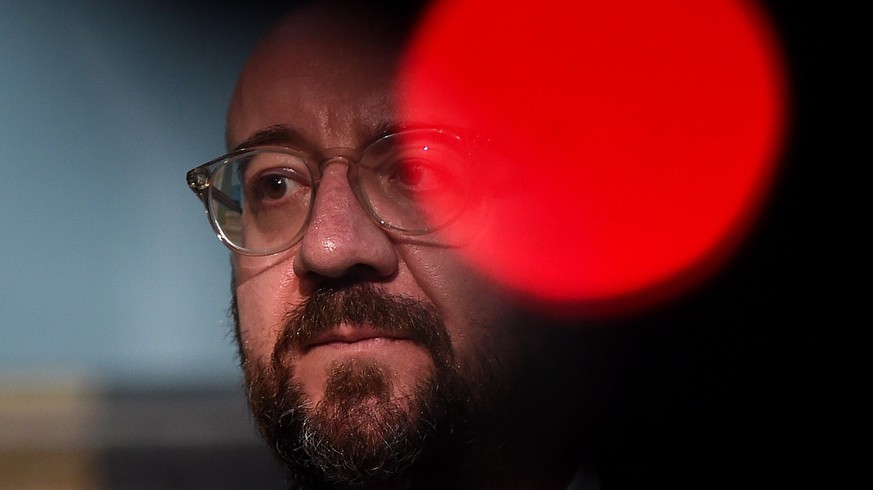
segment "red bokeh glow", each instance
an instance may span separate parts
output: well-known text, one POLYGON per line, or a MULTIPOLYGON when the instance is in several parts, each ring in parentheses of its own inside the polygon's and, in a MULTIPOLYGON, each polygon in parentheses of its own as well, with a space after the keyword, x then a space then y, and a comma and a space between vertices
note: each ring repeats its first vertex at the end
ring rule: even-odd
POLYGON ((728 253, 748 227, 772 178, 786 119, 783 68, 769 24, 756 6, 739 0, 649 0, 524 2, 445 0, 433 6, 410 46, 400 81, 402 110, 416 118, 476 130, 487 142, 478 154, 477 182, 489 208, 487 220, 463 220, 446 232, 460 234, 469 246, 460 248, 482 272, 542 303, 601 303, 667 289, 681 278, 698 277, 728 253))

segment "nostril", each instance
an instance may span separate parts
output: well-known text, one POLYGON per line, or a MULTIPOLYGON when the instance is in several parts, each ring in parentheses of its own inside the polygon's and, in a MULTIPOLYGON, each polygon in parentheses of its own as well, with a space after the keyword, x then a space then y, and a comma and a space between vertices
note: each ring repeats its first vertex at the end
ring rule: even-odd
POLYGON ((378 283, 389 282, 396 277, 396 270, 390 274, 386 275, 381 273, 373 267, 362 264, 356 264, 346 270, 344 274, 337 276, 329 276, 310 271, 300 272, 295 273, 299 279, 298 286, 300 294, 307 296, 313 294, 316 290, 323 289, 332 289, 336 290, 348 288, 357 284, 366 283, 378 283))
POLYGON ((374 283, 390 281, 395 274, 386 275, 382 274, 374 268, 370 266, 362 264, 356 264, 346 270, 344 274, 337 276, 327 276, 311 272, 306 272, 302 278, 302 282, 307 287, 301 292, 309 294, 312 290, 321 288, 338 289, 346 288, 363 282, 374 283))

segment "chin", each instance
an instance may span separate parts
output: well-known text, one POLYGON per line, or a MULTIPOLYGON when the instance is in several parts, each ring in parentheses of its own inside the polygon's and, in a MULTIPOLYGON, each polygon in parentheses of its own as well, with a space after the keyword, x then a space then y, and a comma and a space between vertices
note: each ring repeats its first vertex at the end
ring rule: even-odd
POLYGON ((292 369, 265 371, 267 376, 250 376, 250 400, 262 433, 285 464, 291 479, 315 488, 387 488, 388 483, 414 480, 448 455, 458 459, 464 452, 464 446, 472 440, 471 400, 475 398, 469 384, 460 373, 446 366, 431 366, 412 381, 393 372, 393 366, 368 358, 353 358, 330 365, 319 402, 315 402, 305 394, 301 384, 287 381, 296 379, 292 369))
POLYGON ((407 403, 413 399, 417 388, 435 376, 436 362, 429 351, 410 341, 368 341, 349 344, 341 343, 318 347, 293 358, 293 382, 302 387, 309 406, 342 404, 343 400, 356 400, 362 404, 367 398, 374 402, 384 403, 390 401, 399 404, 407 403))

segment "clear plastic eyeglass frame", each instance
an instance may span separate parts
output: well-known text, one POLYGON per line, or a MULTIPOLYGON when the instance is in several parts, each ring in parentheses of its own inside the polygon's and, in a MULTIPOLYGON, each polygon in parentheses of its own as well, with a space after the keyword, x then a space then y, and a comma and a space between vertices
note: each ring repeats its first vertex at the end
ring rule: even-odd
POLYGON ((204 205, 210 223, 219 240, 235 253, 251 256, 264 256, 283 252, 294 246, 301 239, 309 224, 318 189, 324 170, 330 163, 343 162, 348 165, 347 180, 359 204, 371 220, 386 231, 403 236, 417 236, 431 233, 448 225, 460 215, 470 194, 475 160, 472 156, 472 143, 453 133, 439 128, 404 130, 383 135, 356 149, 339 147, 307 152, 284 146, 256 146, 238 149, 188 171, 186 177, 189 188, 195 193, 204 205), (406 226, 402 219, 386 219, 376 210, 361 181, 361 163, 371 153, 404 139, 425 142, 431 141, 449 145, 463 161, 463 165, 455 165, 464 175, 453 181, 452 191, 464 202, 451 215, 437 223, 430 223, 424 227, 406 226), (247 247, 231 238, 227 223, 222 224, 220 206, 242 217, 244 204, 215 185, 218 175, 224 167, 259 154, 286 155, 300 159, 307 169, 310 189, 305 211, 306 215, 293 235, 279 243, 259 248, 247 247))

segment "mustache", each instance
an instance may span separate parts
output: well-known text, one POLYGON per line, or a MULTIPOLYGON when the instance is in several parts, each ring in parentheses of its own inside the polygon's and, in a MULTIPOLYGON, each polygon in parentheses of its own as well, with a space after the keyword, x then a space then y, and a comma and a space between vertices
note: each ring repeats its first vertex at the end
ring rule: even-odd
POLYGON ((326 333, 343 324, 354 326, 369 325, 384 333, 406 337, 428 349, 443 362, 450 363, 454 357, 449 334, 444 322, 433 304, 426 301, 405 296, 386 293, 368 282, 342 287, 324 287, 315 289, 311 295, 288 311, 274 353, 274 362, 286 351, 305 346, 318 336, 326 333))

